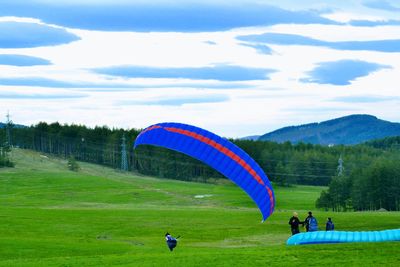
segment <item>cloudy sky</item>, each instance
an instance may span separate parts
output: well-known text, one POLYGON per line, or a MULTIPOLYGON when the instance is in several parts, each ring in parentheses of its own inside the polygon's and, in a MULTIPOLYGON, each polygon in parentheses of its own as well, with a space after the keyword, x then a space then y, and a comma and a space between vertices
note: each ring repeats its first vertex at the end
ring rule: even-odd
POLYGON ((3 121, 8 110, 14 123, 30 125, 40 121, 84 124, 89 126, 104 125, 121 128, 141 128, 159 122, 183 122, 206 128, 226 137, 240 137, 265 133, 281 127, 321 121, 351 114, 371 114, 386 120, 400 122, 400 0, 340 0, 336 1, 294 0, 195 1, 187 0, 173 1, 83 0, 0 0, 0 120, 3 121))

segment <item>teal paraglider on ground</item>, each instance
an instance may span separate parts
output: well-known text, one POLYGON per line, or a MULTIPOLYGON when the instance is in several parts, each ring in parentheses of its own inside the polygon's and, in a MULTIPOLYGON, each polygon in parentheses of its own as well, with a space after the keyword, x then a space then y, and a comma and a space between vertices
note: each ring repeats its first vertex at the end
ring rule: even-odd
POLYGON ((373 231, 360 231, 356 232, 344 231, 320 231, 301 233, 291 236, 287 241, 287 245, 294 245, 317 244, 342 243, 359 242, 379 242, 396 241, 400 241, 400 229, 391 229, 393 230, 373 231))

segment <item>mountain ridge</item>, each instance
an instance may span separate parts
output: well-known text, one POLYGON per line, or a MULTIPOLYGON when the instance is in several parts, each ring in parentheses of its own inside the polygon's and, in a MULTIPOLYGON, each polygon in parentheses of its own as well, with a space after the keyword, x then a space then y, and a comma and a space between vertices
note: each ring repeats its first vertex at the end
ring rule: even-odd
MULTIPOLYGON (((17 124, 12 124, 12 127, 15 128, 25 128, 28 126, 17 124)), ((8 124, 1 122, 0 123, 0 129, 5 128, 6 128, 6 125, 8 124)))
POLYGON ((340 145, 338 144, 350 145, 357 144, 372 140, 393 136, 400 136, 400 123, 391 122, 379 119, 375 116, 366 114, 354 114, 321 122, 317 122, 293 126, 284 127, 260 136, 257 140, 264 141, 274 141, 280 143, 288 141, 295 143, 300 143, 298 142, 325 145, 340 145))

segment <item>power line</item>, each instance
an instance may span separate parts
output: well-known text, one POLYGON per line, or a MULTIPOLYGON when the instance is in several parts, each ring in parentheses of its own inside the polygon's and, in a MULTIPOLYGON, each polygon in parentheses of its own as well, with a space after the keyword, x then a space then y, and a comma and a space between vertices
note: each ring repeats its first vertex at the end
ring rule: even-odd
MULTIPOLYGON (((277 162, 281 162, 287 164, 287 163, 308 164, 329 164, 333 166, 336 164, 334 160, 330 161, 317 161, 313 160, 311 161, 293 160, 289 160, 278 158, 260 158, 252 156, 253 159, 260 164, 266 162, 264 163, 277 162)), ((119 144, 111 144, 102 142, 98 142, 86 139, 86 146, 91 147, 98 151, 119 150, 118 148, 119 144), (107 146, 109 148, 96 148, 92 145, 97 145, 101 147, 107 146)), ((77 142, 84 136, 71 137, 59 136, 59 134, 51 133, 35 129, 34 128, 35 133, 38 133, 59 139, 62 139, 66 141, 77 142)), ((157 154, 169 155, 167 151, 157 150, 157 154)), ((356 165, 360 165, 359 161, 356 165)), ((370 164, 366 163, 365 166, 370 164)), ((316 168, 311 168, 314 169, 316 168)), ((325 169, 327 168, 322 168, 325 169)), ((334 169, 329 169, 332 170, 334 169)))
MULTIPOLYGON (((51 138, 52 136, 55 140, 59 139, 61 144, 64 141, 74 142, 75 143, 73 148, 78 150, 81 148, 80 145, 91 152, 106 153, 111 153, 115 154, 119 152, 117 152, 117 145, 113 144, 108 144, 89 141, 85 140, 85 144, 77 143, 81 138, 78 136, 74 138, 72 137, 60 137, 59 135, 38 130, 35 129, 36 133, 44 135, 51 138)), ((152 159, 160 161, 163 156, 165 157, 170 156, 169 152, 165 150, 158 150, 154 151, 158 155, 146 156, 139 154, 139 158, 148 159, 152 159)), ((310 161, 302 161, 286 160, 267 158, 269 159, 258 160, 259 163, 264 162, 267 164, 271 162, 298 163, 296 164, 310 164, 310 161)), ((335 171, 336 169, 331 168, 327 168, 313 167, 308 167, 296 168, 297 171, 335 171)), ((312 161, 311 164, 319 163, 334 164, 330 161, 323 161, 316 162, 312 161)), ((134 152, 125 150, 125 153, 132 157, 136 154, 134 152)), ((176 158, 174 161, 175 162, 179 161, 176 158)), ((201 166, 198 163, 197 166, 201 166)), ((123 154, 121 150, 121 155, 123 154)), ((192 162, 188 164, 193 164, 192 162)), ((254 159, 257 161, 257 158, 254 159)))
MULTIPOLYGON (((91 135, 90 130, 84 134, 77 133, 77 137, 70 137, 62 136, 63 132, 55 133, 51 133, 33 128, 29 134, 29 138, 38 135, 47 140, 39 140, 39 146, 37 150, 58 155, 72 153, 85 161, 103 164, 116 168, 129 169, 128 162, 128 155, 133 167, 139 166, 138 170, 147 171, 156 171, 161 168, 167 168, 161 164, 198 168, 202 171, 210 167, 195 159, 187 158, 182 154, 171 154, 171 150, 161 149, 137 150, 136 151, 128 150, 126 146, 126 138, 120 143, 107 143, 117 140, 115 132, 106 135, 104 142, 92 142, 86 137, 91 135), (154 161, 154 166, 150 161, 150 165, 146 164, 146 160, 154 161), (53 145, 58 147, 53 151, 53 145), (43 147, 41 142, 45 142, 43 147), (124 162, 126 159, 126 166, 124 162)), ((311 161, 311 154, 307 161, 299 160, 287 160, 280 158, 254 158, 267 173, 269 175, 279 175, 299 177, 330 178, 336 174, 336 161, 311 161), (268 172, 268 165, 274 171, 276 167, 274 163, 279 162, 284 164, 285 172, 268 172), (331 168, 325 168, 318 164, 325 164, 331 168), (291 167, 291 163, 297 164, 291 167), (290 171, 293 167, 293 172, 290 171)), ((368 165, 369 163, 351 162, 347 165, 353 165, 357 167, 368 165)), ((337 154, 327 154, 330 158, 337 154)), ((34 140, 31 146, 35 149, 34 140)), ((287 151, 288 155, 290 158, 290 151, 287 151)), ((349 168, 345 171, 351 170, 353 168, 349 168)), ((266 147, 263 151, 268 151, 266 147)))
POLYGON ((305 174, 301 174, 285 173, 278 173, 268 172, 267 175, 269 174, 270 175, 275 175, 290 176, 301 177, 305 177, 322 178, 332 178, 333 174, 332 176, 326 175, 319 175, 305 174))

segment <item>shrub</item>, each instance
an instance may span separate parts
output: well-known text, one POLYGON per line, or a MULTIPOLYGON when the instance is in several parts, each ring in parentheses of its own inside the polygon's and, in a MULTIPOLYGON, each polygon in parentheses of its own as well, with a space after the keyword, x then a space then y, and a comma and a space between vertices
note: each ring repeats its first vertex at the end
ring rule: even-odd
POLYGON ((67 164, 69 170, 73 171, 77 171, 81 168, 80 167, 78 163, 75 158, 71 156, 72 157, 69 157, 67 164))

